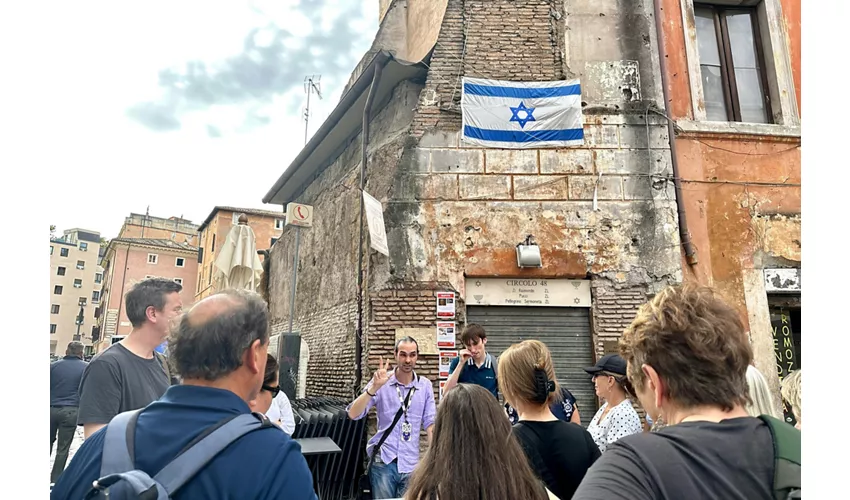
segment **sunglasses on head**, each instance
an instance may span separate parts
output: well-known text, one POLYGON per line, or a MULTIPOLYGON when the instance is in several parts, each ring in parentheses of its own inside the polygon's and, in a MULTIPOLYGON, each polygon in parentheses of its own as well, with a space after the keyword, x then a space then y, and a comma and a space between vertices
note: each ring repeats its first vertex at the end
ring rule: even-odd
POLYGON ((269 391, 274 399, 279 393, 281 389, 279 385, 275 387, 268 386, 266 385, 262 385, 262 390, 269 391))

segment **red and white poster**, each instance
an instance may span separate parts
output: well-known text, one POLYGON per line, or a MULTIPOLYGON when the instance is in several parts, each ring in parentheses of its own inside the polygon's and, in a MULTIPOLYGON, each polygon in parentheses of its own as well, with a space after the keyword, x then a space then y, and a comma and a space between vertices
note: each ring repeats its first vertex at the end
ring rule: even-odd
POLYGON ((436 326, 437 330, 437 347, 440 349, 455 349, 455 333, 456 323, 453 321, 450 322, 438 321, 436 326))
POLYGON ((449 319, 454 318, 456 313, 455 304, 455 292, 437 292, 437 317, 440 319, 449 319))
POLYGON ((450 367, 452 360, 458 356, 458 351, 439 351, 439 377, 442 379, 446 379, 450 374, 450 367))
POLYGON ((444 388, 446 384, 446 381, 444 380, 439 382, 439 400, 442 400, 444 392, 444 388))

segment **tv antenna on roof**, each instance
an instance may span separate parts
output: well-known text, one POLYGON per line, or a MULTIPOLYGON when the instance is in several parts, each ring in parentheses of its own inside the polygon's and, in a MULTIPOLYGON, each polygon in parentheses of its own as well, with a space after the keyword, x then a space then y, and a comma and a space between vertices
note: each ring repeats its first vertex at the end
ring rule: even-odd
POLYGON ((307 103, 304 111, 305 129, 305 146, 308 140, 309 123, 310 113, 310 96, 314 91, 321 100, 322 98, 320 82, 321 75, 311 75, 306 77, 305 78, 304 85, 305 91, 307 94, 307 103))

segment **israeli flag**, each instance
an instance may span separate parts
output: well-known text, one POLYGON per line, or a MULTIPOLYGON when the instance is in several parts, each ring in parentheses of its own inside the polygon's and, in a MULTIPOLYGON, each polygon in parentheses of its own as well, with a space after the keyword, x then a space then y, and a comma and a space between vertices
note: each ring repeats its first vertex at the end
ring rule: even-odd
POLYGON ((579 80, 543 82, 515 82, 463 77, 462 105, 463 139, 466 143, 485 147, 511 149, 529 149, 533 148, 578 146, 584 143, 582 123, 581 92, 579 80))

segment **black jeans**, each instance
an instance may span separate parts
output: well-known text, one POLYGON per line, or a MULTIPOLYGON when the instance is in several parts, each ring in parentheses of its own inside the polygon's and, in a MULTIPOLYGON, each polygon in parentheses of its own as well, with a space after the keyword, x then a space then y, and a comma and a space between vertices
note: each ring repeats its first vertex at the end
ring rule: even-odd
POLYGON ((55 483, 58 478, 64 470, 68 457, 70 447, 73 440, 77 425, 77 419, 78 407, 67 406, 69 407, 50 407, 50 447, 51 453, 58 433, 58 443, 56 455, 53 467, 51 473, 51 483, 55 483))

